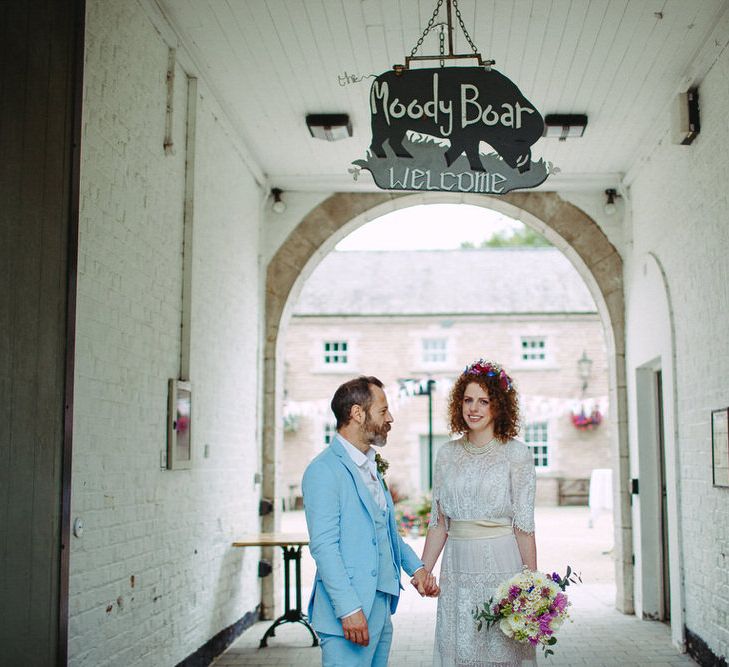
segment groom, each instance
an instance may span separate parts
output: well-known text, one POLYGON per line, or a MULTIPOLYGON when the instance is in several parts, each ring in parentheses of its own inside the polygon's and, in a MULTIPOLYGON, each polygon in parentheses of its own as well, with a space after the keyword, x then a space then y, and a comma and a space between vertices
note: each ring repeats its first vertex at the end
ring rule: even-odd
POLYGON ((396 529, 392 499, 376 468, 374 447, 385 446, 392 419, 381 381, 374 377, 360 376, 341 385, 334 394, 331 406, 337 421, 337 434, 330 445, 310 463, 304 474, 302 485, 311 553, 318 565, 308 611, 310 620, 321 641, 323 666, 386 666, 392 638, 391 614, 395 612, 399 600, 401 567, 412 577, 411 582, 422 595, 438 595, 438 588, 433 575, 427 572, 411 548, 402 541, 396 529))

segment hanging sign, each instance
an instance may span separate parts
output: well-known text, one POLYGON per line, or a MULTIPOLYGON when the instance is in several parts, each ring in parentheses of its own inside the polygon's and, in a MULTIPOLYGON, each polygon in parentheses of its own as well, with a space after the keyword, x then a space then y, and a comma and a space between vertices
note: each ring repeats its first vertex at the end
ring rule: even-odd
POLYGON ((531 147, 543 134, 544 122, 540 113, 508 78, 491 67, 495 61, 483 61, 465 28, 456 0, 447 0, 447 21, 449 53, 445 55, 444 40, 446 23, 434 23, 443 1, 438 0, 437 6, 422 36, 405 63, 377 76, 372 84, 369 97, 371 116, 372 140, 366 159, 356 160, 353 164, 370 172, 379 188, 387 190, 425 190, 501 194, 517 189, 536 187, 546 180, 551 166, 542 160, 532 161, 531 147), (453 54, 451 4, 455 9, 461 28, 474 54, 453 54), (435 56, 414 56, 429 30, 440 26, 440 53, 435 56), (480 67, 444 67, 444 60, 476 57, 480 67), (411 60, 440 60, 440 68, 410 69, 411 60), (482 153, 485 144, 491 148, 482 153))
POLYGON ((428 190, 500 194, 519 188, 532 188, 544 182, 548 175, 547 165, 541 160, 535 163, 531 159, 531 146, 542 136, 544 125, 542 116, 509 79, 491 67, 449 67, 386 72, 375 78, 370 91, 372 140, 367 158, 353 163, 370 171, 378 187, 387 190, 428 190), (495 152, 481 154, 481 142, 487 143, 495 152))

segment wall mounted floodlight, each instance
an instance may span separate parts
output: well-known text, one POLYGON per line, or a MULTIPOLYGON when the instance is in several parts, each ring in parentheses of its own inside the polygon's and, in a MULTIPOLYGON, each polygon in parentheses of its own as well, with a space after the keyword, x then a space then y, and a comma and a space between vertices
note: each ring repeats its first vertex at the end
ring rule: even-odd
POLYGON ((312 137, 318 138, 328 141, 335 141, 347 138, 352 136, 352 125, 350 120, 348 114, 308 114, 306 117, 306 123, 312 137))
POLYGON ((561 141, 571 138, 583 137, 588 120, 587 115, 581 114, 547 114, 544 119, 544 131, 543 136, 547 138, 557 138, 561 141))
POLYGON ((700 131, 699 102, 698 90, 695 87, 685 92, 677 95, 672 105, 671 127, 672 131, 672 140, 674 144, 685 145, 689 145, 693 142, 700 131))

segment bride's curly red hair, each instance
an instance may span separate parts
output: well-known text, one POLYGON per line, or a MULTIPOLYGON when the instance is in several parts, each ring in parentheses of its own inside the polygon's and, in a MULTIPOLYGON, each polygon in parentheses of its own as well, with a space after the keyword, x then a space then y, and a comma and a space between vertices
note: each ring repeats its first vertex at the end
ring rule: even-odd
POLYGON ((467 386, 472 383, 476 383, 488 394, 494 419, 494 435, 496 439, 503 443, 516 436, 519 431, 519 409, 517 392, 510 378, 507 387, 500 377, 465 372, 459 376, 450 393, 448 408, 448 415, 449 427, 452 434, 465 434, 469 429, 463 417, 463 399, 467 386))

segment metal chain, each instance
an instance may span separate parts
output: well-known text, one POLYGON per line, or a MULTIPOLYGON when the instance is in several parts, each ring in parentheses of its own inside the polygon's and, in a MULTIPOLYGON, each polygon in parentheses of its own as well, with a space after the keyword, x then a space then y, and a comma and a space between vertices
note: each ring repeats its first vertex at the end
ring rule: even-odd
MULTIPOLYGON (((433 26, 436 18, 442 5, 444 0, 438 0, 436 7, 423 33, 412 50, 410 56, 414 57, 417 51, 422 44, 424 39, 433 26)), ((470 37, 469 40, 470 43, 470 37)))
POLYGON ((457 19, 462 30, 465 36, 467 41, 474 53, 478 53, 478 49, 473 42, 465 26, 458 4, 457 0, 452 0, 452 4, 455 9, 457 19))
MULTIPOLYGON (((434 26, 437 17, 444 0, 438 0, 434 11, 425 29, 410 53, 410 57, 414 57, 420 47, 422 46, 424 39, 434 26)), ((478 50, 466 28, 458 4, 458 0, 451 0, 453 6, 461 29, 468 43, 474 54, 478 55, 478 50)), ((443 56, 445 52, 444 45, 444 29, 442 24, 439 38, 440 42, 440 55, 443 56)), ((440 59, 440 66, 444 68, 444 60, 440 59)))
POLYGON ((439 52, 441 57, 440 62, 440 67, 443 68, 445 67, 445 63, 443 57, 445 53, 445 48, 444 43, 445 37, 445 33, 443 24, 440 25, 439 42, 439 52))

